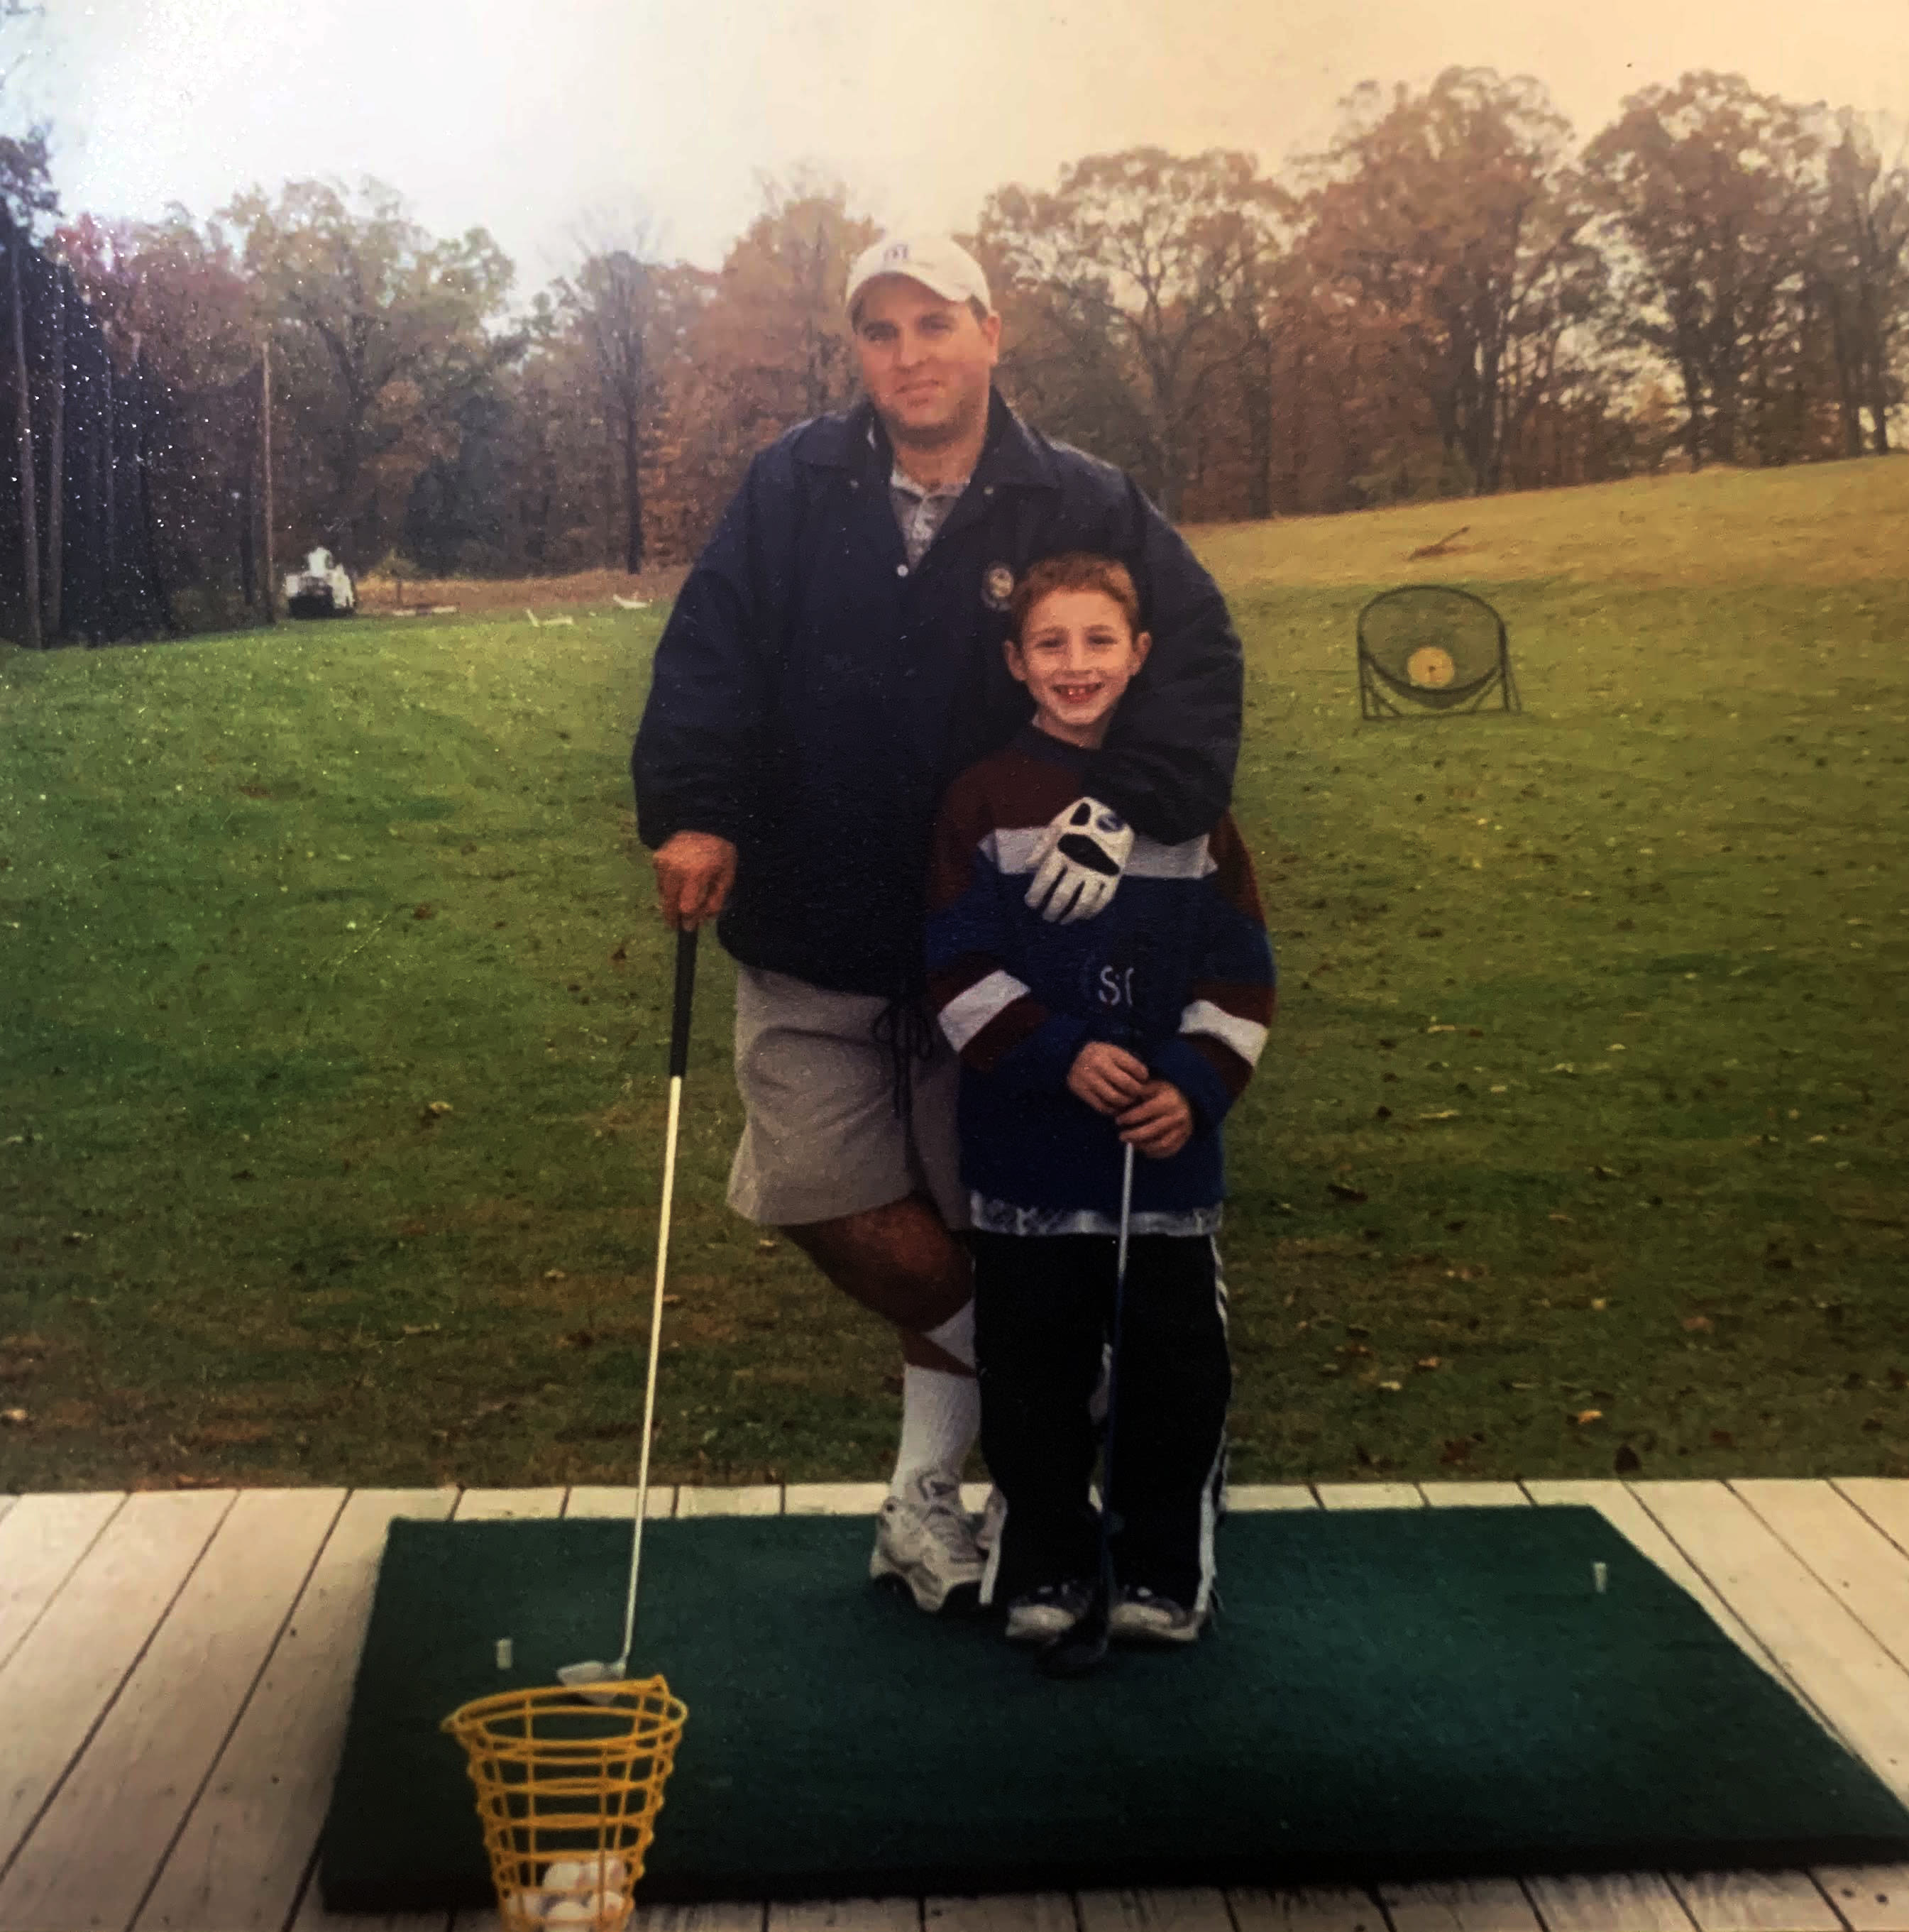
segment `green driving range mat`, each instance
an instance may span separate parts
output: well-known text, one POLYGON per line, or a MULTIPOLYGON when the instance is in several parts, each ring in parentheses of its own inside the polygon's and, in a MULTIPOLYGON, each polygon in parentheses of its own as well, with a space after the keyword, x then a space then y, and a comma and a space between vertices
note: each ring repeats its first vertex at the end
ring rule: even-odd
MULTIPOLYGON (((1045 1680, 992 1619, 935 1620, 865 1581, 871 1520, 823 1516, 663 1521, 647 1526, 633 1676, 662 1673, 690 1712, 640 1894, 652 1899, 960 1892, 1140 1885, 1314 1882, 1605 1870, 1782 1866, 1909 1857, 1909 1811, 1722 1633, 1699 1606, 1588 1508, 1261 1513, 1230 1517, 1220 1533, 1224 1616, 1187 1650, 1116 1650, 1099 1673, 1074 1682, 1045 1680)), ((613 1654, 622 1628, 630 1529, 605 1520, 442 1523, 398 1520, 391 1526, 321 1855, 322 1894, 333 1910, 395 1911, 493 1902, 470 1784, 440 1718, 472 1696, 553 1682, 561 1664, 613 1654), (496 1640, 513 1640, 515 1669, 496 1668, 496 1640)))

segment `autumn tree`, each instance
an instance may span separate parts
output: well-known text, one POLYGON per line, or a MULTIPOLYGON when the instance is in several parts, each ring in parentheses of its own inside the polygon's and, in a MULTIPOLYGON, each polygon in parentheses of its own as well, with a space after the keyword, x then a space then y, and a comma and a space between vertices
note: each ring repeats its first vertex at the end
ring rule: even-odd
POLYGON ((701 304, 708 278, 661 262, 641 232, 618 244, 592 248, 575 274, 557 284, 557 303, 563 322, 585 351, 599 392, 601 420, 612 446, 619 482, 617 561, 632 574, 643 570, 646 556, 644 476, 658 444, 667 383, 701 304))
POLYGON ((1485 494, 1500 487, 1506 456, 1553 377, 1563 338, 1591 314, 1599 292, 1602 264, 1582 234, 1590 214, 1566 165, 1571 130, 1539 82, 1524 76, 1504 80, 1491 70, 1448 68, 1423 92, 1362 87, 1344 104, 1347 123, 1333 148, 1316 160, 1305 250, 1319 272, 1392 327, 1395 347, 1432 413, 1450 485, 1485 494))
POLYGON ((790 182, 765 184, 763 210, 730 249, 715 277, 697 283, 687 270, 678 278, 682 347, 667 381, 656 459, 670 496, 664 508, 673 553, 697 548, 756 452, 796 423, 849 404, 859 391, 858 361, 844 302, 850 266, 879 232, 874 222, 852 211, 844 187, 801 174, 790 182))
POLYGON ((456 447, 457 410, 511 356, 514 342, 487 326, 499 316, 514 274, 511 262, 481 227, 448 240, 433 238, 407 218, 400 196, 379 182, 367 181, 353 204, 334 184, 311 181, 288 184, 274 200, 254 188, 222 212, 241 238, 245 269, 256 280, 270 325, 275 366, 282 370, 289 473, 298 477, 305 523, 296 532, 298 544, 321 538, 355 568, 365 568, 383 554, 391 520, 405 502, 415 478, 433 456, 456 447))
POLYGON ((1216 150, 1191 158, 1146 147, 1087 158, 1065 168, 1054 191, 1006 186, 988 197, 977 236, 988 258, 1002 266, 1014 298, 1033 320, 1011 365, 1032 387, 1050 380, 1032 350, 1044 336, 1053 356, 1096 378, 1088 392, 1111 405, 1109 438, 1044 410, 1043 422, 1112 457, 1124 434, 1137 446, 1134 466, 1170 517, 1180 514, 1202 417, 1227 355, 1249 276, 1265 274, 1286 199, 1248 154, 1216 150))
POLYGON ((1800 308, 1806 294, 1819 200, 1814 172, 1820 146, 1800 109, 1752 89, 1740 76, 1700 71, 1627 98, 1619 118, 1593 141, 1584 157, 1588 178, 1605 214, 1616 299, 1609 311, 1614 339, 1652 352, 1672 370, 1681 392, 1683 443, 1693 468, 1711 460, 1740 460, 1753 451, 1749 416, 1782 387, 1781 368, 1802 344, 1800 308))
POLYGON ((1827 141, 1822 210, 1816 238, 1815 271, 1828 328, 1843 452, 1854 457, 1864 451, 1863 412, 1868 412, 1869 446, 1878 454, 1889 450, 1888 418, 1904 393, 1898 364, 1901 344, 1909 337, 1909 150, 1899 149, 1893 161, 1884 163, 1876 128, 1847 110, 1838 116, 1833 141, 1827 141))

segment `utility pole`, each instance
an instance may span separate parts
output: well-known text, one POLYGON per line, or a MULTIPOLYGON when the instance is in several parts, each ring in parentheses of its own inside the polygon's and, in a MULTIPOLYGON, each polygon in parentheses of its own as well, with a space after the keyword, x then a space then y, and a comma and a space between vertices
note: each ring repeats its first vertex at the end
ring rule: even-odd
POLYGON ((273 523, 274 514, 271 430, 271 404, 269 361, 269 335, 261 344, 261 437, 264 526, 262 548, 265 578, 263 603, 267 624, 276 623, 276 592, 273 547, 273 523))
POLYGON ((24 645, 35 650, 43 647, 40 596, 40 549, 37 510, 37 496, 30 407, 31 394, 25 339, 22 262, 28 248, 24 230, 8 222, 5 246, 10 266, 10 305, 14 352, 13 373, 16 392, 22 578, 25 610, 24 645))

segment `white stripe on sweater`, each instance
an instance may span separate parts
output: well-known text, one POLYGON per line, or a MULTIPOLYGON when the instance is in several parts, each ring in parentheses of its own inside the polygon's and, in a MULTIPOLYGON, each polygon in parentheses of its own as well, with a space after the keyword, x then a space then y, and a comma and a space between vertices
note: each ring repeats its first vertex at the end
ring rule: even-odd
POLYGON ((1206 1034, 1220 1041, 1251 1066, 1256 1066, 1268 1036, 1268 1028, 1264 1025, 1228 1012, 1210 1001, 1197 999, 1184 1009, 1179 1029, 1181 1034, 1206 1034))
MULTIPOLYGON (((1170 879, 1203 878, 1217 871, 1205 836, 1170 846, 1137 836, 1123 873, 1127 877, 1170 879)), ((997 871, 1005 875, 1026 874, 1035 870, 1050 830, 1050 826, 1000 828, 988 833, 979 842, 979 849, 997 871)))
POLYGON ((1029 987, 1005 971, 997 969, 948 1002, 940 1013, 940 1024, 952 1047, 958 1053, 1002 1010, 1028 994, 1029 987))

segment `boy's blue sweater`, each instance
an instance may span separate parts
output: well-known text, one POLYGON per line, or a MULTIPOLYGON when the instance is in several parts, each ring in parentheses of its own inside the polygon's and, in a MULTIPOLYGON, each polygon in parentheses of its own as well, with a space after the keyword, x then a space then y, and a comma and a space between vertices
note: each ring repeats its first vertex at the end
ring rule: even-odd
POLYGON ((1024 901, 1051 820, 1079 797, 1089 754, 1029 727, 1005 749, 969 769, 949 790, 934 832, 926 939, 931 996, 943 1030, 963 1058, 959 1110, 963 1180, 987 1201, 1034 1210, 1117 1214, 1122 1148, 1114 1122, 1077 1099, 1065 1084, 1076 1054, 1091 1040, 1122 1044, 1186 1096, 1195 1120, 1191 1138, 1176 1156, 1135 1162, 1134 1215, 1179 1216, 1218 1207, 1224 1193, 1221 1123, 1257 1060, 1275 1005, 1275 967, 1248 854, 1229 815, 1207 836, 1169 846, 1137 837, 1117 892, 1099 914, 1073 923, 1047 922, 1024 901))

